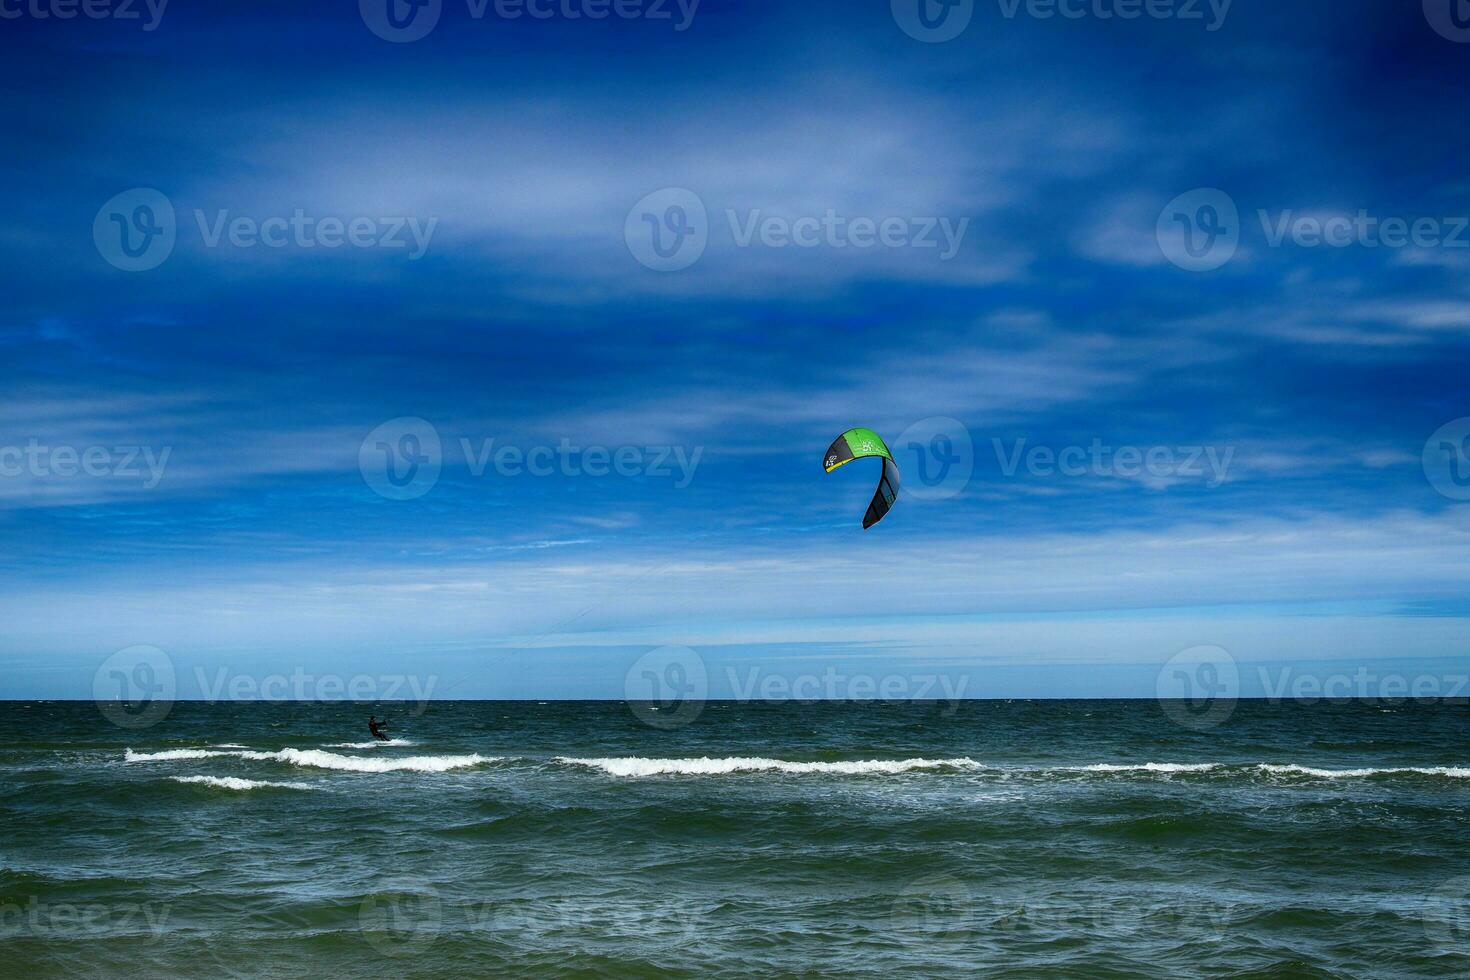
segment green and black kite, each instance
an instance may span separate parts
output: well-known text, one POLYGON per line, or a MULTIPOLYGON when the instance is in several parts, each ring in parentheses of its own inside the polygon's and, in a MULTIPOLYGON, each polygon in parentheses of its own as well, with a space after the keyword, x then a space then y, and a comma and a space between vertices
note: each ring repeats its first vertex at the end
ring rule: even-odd
POLYGON ((895 501, 900 484, 900 474, 891 453, 881 437, 869 428, 854 428, 846 431, 834 441, 827 451, 824 460, 825 471, 829 473, 855 459, 867 457, 880 457, 882 461, 882 471, 877 488, 862 522, 863 529, 871 527, 887 514, 895 501))

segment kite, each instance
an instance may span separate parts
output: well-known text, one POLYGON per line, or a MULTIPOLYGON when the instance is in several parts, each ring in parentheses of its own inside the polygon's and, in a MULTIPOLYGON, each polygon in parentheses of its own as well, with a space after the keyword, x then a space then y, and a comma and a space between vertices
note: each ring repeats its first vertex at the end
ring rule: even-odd
POLYGON ((829 473, 855 459, 867 457, 880 457, 882 461, 882 471, 877 488, 862 522, 863 529, 870 528, 887 514, 895 501, 900 484, 900 474, 891 453, 881 437, 869 428, 854 428, 846 431, 834 441, 827 451, 824 460, 825 471, 829 473))

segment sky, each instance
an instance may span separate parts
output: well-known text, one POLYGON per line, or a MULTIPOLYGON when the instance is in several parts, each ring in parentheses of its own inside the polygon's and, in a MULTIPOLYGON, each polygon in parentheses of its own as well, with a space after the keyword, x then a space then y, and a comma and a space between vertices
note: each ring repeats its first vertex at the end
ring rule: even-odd
POLYGON ((776 695, 812 677, 840 698, 875 680, 899 696, 1154 696, 1174 663, 1225 665, 1246 697, 1307 677, 1408 677, 1448 693, 1470 668, 1470 127, 1470 34, 1449 2, 1300 4, 1179 0, 868 0, 790 4, 657 0, 361 0, 361 4, 167 3, 0 0, 4 212, 0 235, 0 698, 89 698, 119 662, 171 670, 180 698, 257 692, 283 676, 318 696, 324 678, 408 679, 440 697, 622 698, 647 676, 699 679, 709 696, 776 695), (871 459, 823 473, 826 445, 856 424, 884 434, 905 477, 897 507, 873 530, 859 527, 878 472, 871 459))

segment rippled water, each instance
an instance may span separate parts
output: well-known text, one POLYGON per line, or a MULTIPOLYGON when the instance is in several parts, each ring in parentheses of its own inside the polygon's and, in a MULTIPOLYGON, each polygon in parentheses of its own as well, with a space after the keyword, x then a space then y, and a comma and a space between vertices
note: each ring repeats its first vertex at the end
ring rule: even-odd
POLYGON ((92 704, 0 703, 0 972, 12 976, 177 974, 190 976, 743 975, 778 972, 814 975, 1158 976, 1456 976, 1470 974, 1470 713, 1464 705, 1240 705, 1223 726, 1201 732, 1178 726, 1153 702, 1069 702, 798 704, 710 703, 688 727, 651 729, 621 703, 433 703, 420 717, 388 705, 393 744, 366 740, 366 709, 344 704, 178 704, 162 722, 137 732, 112 727, 92 704))

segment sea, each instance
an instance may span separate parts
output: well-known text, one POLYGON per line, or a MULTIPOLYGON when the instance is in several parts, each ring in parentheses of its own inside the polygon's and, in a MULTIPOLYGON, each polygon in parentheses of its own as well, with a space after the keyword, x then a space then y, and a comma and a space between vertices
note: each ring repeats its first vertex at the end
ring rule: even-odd
POLYGON ((175 703, 161 716, 127 718, 92 702, 0 702, 0 975, 7 977, 1005 977, 1449 977, 1470 975, 1470 713, 1464 703, 1239 701, 1226 717, 1192 718, 1155 701, 711 702, 660 719, 657 707, 613 702, 175 703), (391 742, 370 739, 366 721, 386 716, 391 742))

